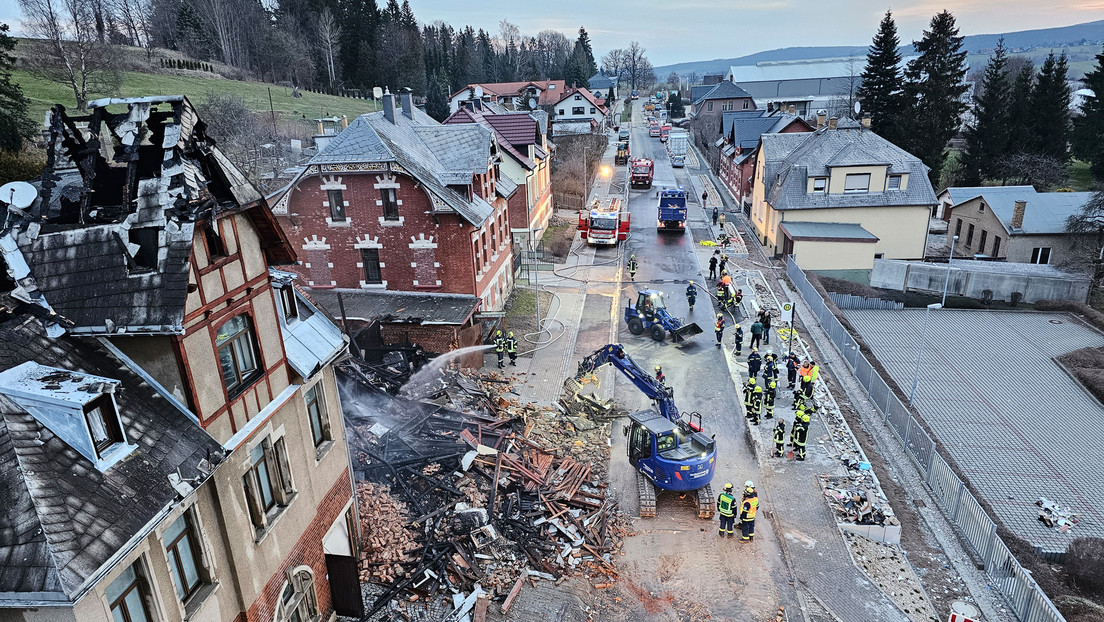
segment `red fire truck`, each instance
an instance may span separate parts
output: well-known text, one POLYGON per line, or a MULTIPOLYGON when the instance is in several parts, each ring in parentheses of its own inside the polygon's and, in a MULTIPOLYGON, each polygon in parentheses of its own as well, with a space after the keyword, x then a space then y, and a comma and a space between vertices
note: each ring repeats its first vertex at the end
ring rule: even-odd
POLYGON ((668 140, 671 129, 670 125, 664 122, 660 127, 660 138, 661 142, 665 142, 668 140))
POLYGON ((654 164, 652 160, 643 158, 632 159, 630 170, 630 186, 633 188, 641 187, 651 189, 654 170, 654 164))
POLYGON ((582 239, 587 240, 589 244, 600 245, 616 245, 618 241, 626 240, 629 232, 630 224, 630 215, 627 209, 623 209, 623 203, 620 198, 608 197, 602 200, 596 199, 591 205, 589 211, 580 211, 578 227, 581 233, 582 239))

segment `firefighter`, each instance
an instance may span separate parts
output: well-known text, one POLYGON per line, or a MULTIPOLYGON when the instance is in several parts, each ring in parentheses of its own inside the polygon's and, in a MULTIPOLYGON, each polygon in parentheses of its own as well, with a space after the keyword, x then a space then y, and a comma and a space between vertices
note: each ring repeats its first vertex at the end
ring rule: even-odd
POLYGON ((782 457, 785 452, 785 439, 786 441, 785 431, 786 425, 784 419, 779 419, 775 426, 773 435, 774 447, 773 446, 771 457, 782 457))
POLYGON ((655 365, 655 379, 661 383, 665 385, 666 378, 664 374, 660 365, 655 365))
POLYGON ((802 393, 806 399, 812 398, 814 391, 814 386, 813 379, 811 375, 802 376, 802 381, 800 387, 802 393))
POLYGON ((497 330, 495 336, 493 343, 497 357, 498 368, 504 368, 505 340, 503 337, 501 330, 497 330))
POLYGON ((742 289, 738 288, 734 296, 734 304, 739 307, 742 303, 743 296, 742 289))
POLYGON ((725 328, 725 321, 724 317, 722 313, 717 313, 717 319, 715 324, 716 340, 716 347, 720 348, 722 344, 723 333, 725 328))
POLYGON ((752 481, 748 480, 745 484, 741 506, 740 514, 742 538, 741 542, 753 542, 755 521, 759 504, 756 490, 752 481))
POLYGON ((747 359, 748 365, 748 375, 753 378, 757 376, 762 364, 762 359, 757 348, 753 347, 747 359))
POLYGON ((803 393, 799 389, 795 389, 793 393, 793 410, 796 412, 804 410, 806 403, 806 399, 803 393))
POLYGON ((687 287, 686 291, 686 295, 689 305, 689 309, 692 313, 696 300, 696 287, 692 281, 689 281, 687 287))
POLYGON ((716 290, 716 295, 719 307, 723 310, 728 307, 728 298, 729 290, 724 284, 718 283, 716 290))
POLYGON ((510 360, 510 366, 516 366, 517 352, 517 342, 512 331, 510 331, 505 340, 505 348, 510 360))
POLYGON ((768 352, 763 358, 764 363, 762 373, 764 381, 764 384, 769 384, 777 375, 776 365, 773 353, 768 352))
POLYGON ((631 281, 635 281, 635 276, 638 266, 635 254, 632 254, 629 260, 627 265, 631 281))
POLYGON ((767 384, 767 388, 764 392, 763 397, 764 408, 765 412, 764 416, 767 420, 773 418, 774 414, 774 408, 777 395, 776 382, 772 380, 767 384))
POLYGON ((796 386, 797 373, 799 365, 799 360, 796 354, 791 351, 786 358, 785 362, 787 370, 788 384, 788 388, 792 389, 796 386))
POLYGON ((722 254, 719 263, 719 273, 723 275, 727 273, 726 269, 728 260, 727 255, 722 254))
POLYGON ((748 413, 748 418, 752 423, 754 425, 758 426, 760 423, 760 417, 764 400, 764 393, 762 385, 756 384, 751 395, 751 408, 748 413))
POLYGON ((710 257, 709 262, 709 278, 715 280, 717 277, 717 270, 718 260, 717 255, 720 251, 715 251, 714 255, 710 257))
POLYGON ((795 416, 795 420, 791 437, 791 443, 794 447, 795 451, 795 456, 797 460, 804 461, 806 457, 806 446, 810 421, 810 416, 803 411, 799 411, 795 416))
POLYGON ((723 537, 726 535, 730 537, 734 536, 735 510, 735 498, 733 494, 733 485, 730 483, 726 483, 723 490, 717 501, 717 511, 720 520, 719 537, 723 537))
MULTIPOLYGON (((744 396, 744 405, 748 413, 750 413, 752 407, 752 396, 756 387, 756 382, 755 377, 749 377, 749 378, 745 385, 743 390, 744 396)), ((750 418, 750 414, 746 415, 750 418)))
POLYGON ((735 326, 735 348, 736 346, 735 355, 742 355, 743 328, 737 323, 735 326))

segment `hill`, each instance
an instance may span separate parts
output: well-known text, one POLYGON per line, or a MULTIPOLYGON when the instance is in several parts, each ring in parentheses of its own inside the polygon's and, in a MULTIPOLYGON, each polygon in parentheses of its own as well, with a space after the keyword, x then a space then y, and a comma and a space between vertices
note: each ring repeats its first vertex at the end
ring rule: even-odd
MULTIPOLYGON (((1075 63, 1092 60, 1092 55, 1100 51, 1100 44, 1104 42, 1104 20, 1100 20, 1062 27, 1028 30, 1009 33, 980 34, 964 36, 964 49, 971 53, 970 66, 981 66, 1001 36, 1005 38, 1006 46, 1016 54, 1028 56, 1038 64, 1052 48, 1058 51, 1065 50, 1071 56, 1073 77, 1080 78, 1089 65, 1080 66, 1075 63), (1093 48, 1090 52, 1085 46, 1093 48)), ((760 62, 842 57, 865 54, 867 47, 867 43, 857 46, 791 47, 765 51, 734 58, 694 61, 655 67, 657 77, 664 78, 672 71, 685 76, 694 71, 698 75, 726 73, 732 65, 753 65, 760 62)), ((912 54, 912 45, 902 45, 902 54, 912 54)))

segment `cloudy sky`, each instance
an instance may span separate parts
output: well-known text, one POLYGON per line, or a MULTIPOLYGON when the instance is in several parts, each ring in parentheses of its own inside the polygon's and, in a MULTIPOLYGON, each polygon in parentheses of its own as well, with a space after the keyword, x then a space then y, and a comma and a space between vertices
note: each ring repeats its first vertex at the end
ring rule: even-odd
MULTIPOLYGON (((654 66, 686 61, 734 57, 774 48, 821 45, 868 45, 886 8, 893 9, 903 41, 917 39, 931 15, 947 7, 956 15, 962 34, 984 34, 1069 25, 1104 18, 1104 0, 903 0, 893 3, 870 0, 640 0, 561 0, 557 2, 524 0, 504 1, 410 0, 416 16, 422 22, 442 20, 454 25, 468 24, 497 32, 499 20, 506 19, 518 25, 524 34, 532 34, 543 29, 561 30, 573 38, 580 24, 587 28, 599 57, 610 48, 621 47, 635 39, 645 46, 654 66)), ((0 21, 10 23, 18 31, 19 8, 16 0, 0 0, 0 21)))

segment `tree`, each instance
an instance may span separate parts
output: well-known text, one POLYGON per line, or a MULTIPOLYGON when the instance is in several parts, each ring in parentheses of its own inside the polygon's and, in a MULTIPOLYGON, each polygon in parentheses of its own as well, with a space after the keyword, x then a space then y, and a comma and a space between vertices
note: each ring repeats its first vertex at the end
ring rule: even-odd
POLYGON ((680 93, 676 91, 675 95, 668 98, 669 115, 672 119, 686 117, 685 106, 680 93))
POLYGON ((584 71, 588 78, 598 72, 591 43, 587 32, 582 25, 579 29, 579 35, 575 44, 575 52, 584 71))
POLYGON ((1033 144, 1029 146, 1033 153, 1052 157, 1064 164, 1069 162, 1069 145, 1071 127, 1069 111, 1071 94, 1067 81, 1068 61, 1064 53, 1057 58, 1051 51, 1040 70, 1032 96, 1033 120, 1033 144))
POLYGON ((905 72, 905 115, 898 127, 905 132, 898 139, 904 142, 910 152, 921 159, 929 168, 929 177, 936 186, 942 167, 947 143, 956 134, 961 122, 960 117, 967 107, 962 98, 969 86, 965 83, 967 53, 962 47, 962 40, 953 15, 945 10, 933 17, 921 40, 913 43, 920 56, 909 62, 905 72))
POLYGON ((999 159, 997 165, 997 170, 1001 177, 1003 185, 1030 185, 1040 192, 1046 192, 1065 185, 1068 180, 1068 172, 1066 164, 1051 156, 1020 152, 1007 155, 999 159))
POLYGON ((995 177, 998 159, 1007 151, 1009 102, 1011 87, 1007 70, 1007 54, 1002 37, 988 62, 974 98, 974 122, 965 128, 966 147, 962 155, 962 172, 960 180, 964 185, 980 185, 984 179, 995 177))
POLYGON ((854 106, 858 98, 858 88, 861 82, 861 73, 855 58, 851 58, 846 61, 847 75, 842 77, 836 89, 836 93, 829 103, 829 116, 839 119, 846 118, 851 118, 855 116, 854 106))
POLYGON ((655 81, 652 65, 645 55, 646 49, 636 41, 631 41, 629 48, 624 50, 624 73, 630 83, 630 88, 634 90, 650 87, 655 81))
POLYGON ((669 85, 676 89, 680 86, 680 79, 677 73, 673 71, 668 74, 665 82, 669 85))
POLYGON ((340 53, 341 29, 329 8, 324 6, 318 18, 317 29, 318 39, 328 77, 330 87, 334 86, 337 77, 335 59, 340 53))
POLYGON ((1028 148, 1033 130, 1033 124, 1031 120, 1034 115, 1032 106, 1035 77, 1034 65, 1027 59, 1019 60, 1023 57, 1013 57, 1009 62, 1010 72, 1015 70, 1011 68, 1016 64, 1021 65, 1012 83, 1008 106, 1008 121, 1006 149, 1008 153, 1019 153, 1024 151, 1028 148))
POLYGON ((1066 222, 1066 232, 1072 235, 1075 241, 1075 258, 1074 263, 1089 267, 1094 288, 1100 285, 1104 278, 1104 191, 1097 190, 1092 196, 1080 213, 1069 217, 1066 222))
POLYGON ((856 93, 862 104, 865 113, 870 114, 872 130, 889 140, 896 142, 897 135, 896 128, 901 121, 900 116, 904 103, 902 92, 903 80, 900 67, 901 57, 899 50, 900 42, 895 23, 891 12, 887 11, 868 51, 866 65, 862 73, 862 81, 856 93))
POLYGON ((85 111, 90 94, 105 92, 117 88, 117 76, 112 70, 112 56, 106 44, 101 42, 97 27, 97 16, 91 4, 80 0, 19 0, 25 18, 23 25, 30 35, 39 40, 34 43, 34 53, 30 56, 34 61, 34 70, 42 78, 64 85, 72 91, 77 109, 85 111))
POLYGON ((1098 94, 1096 97, 1085 97, 1081 107, 1081 116, 1074 120, 1074 152, 1079 158, 1090 162, 1093 175, 1097 180, 1104 180, 1104 50, 1096 55, 1096 65, 1092 70, 1086 73, 1083 81, 1086 88, 1098 94))
POLYGON ((28 102, 19 86, 11 82, 11 72, 15 60, 11 53, 15 46, 15 40, 7 34, 9 28, 7 24, 0 23, 0 151, 20 152, 24 138, 30 138, 36 129, 28 114, 28 102))
POLYGON ((616 48, 610 50, 602 59, 602 70, 605 75, 622 79, 624 76, 627 63, 627 54, 625 50, 621 48, 616 48))

